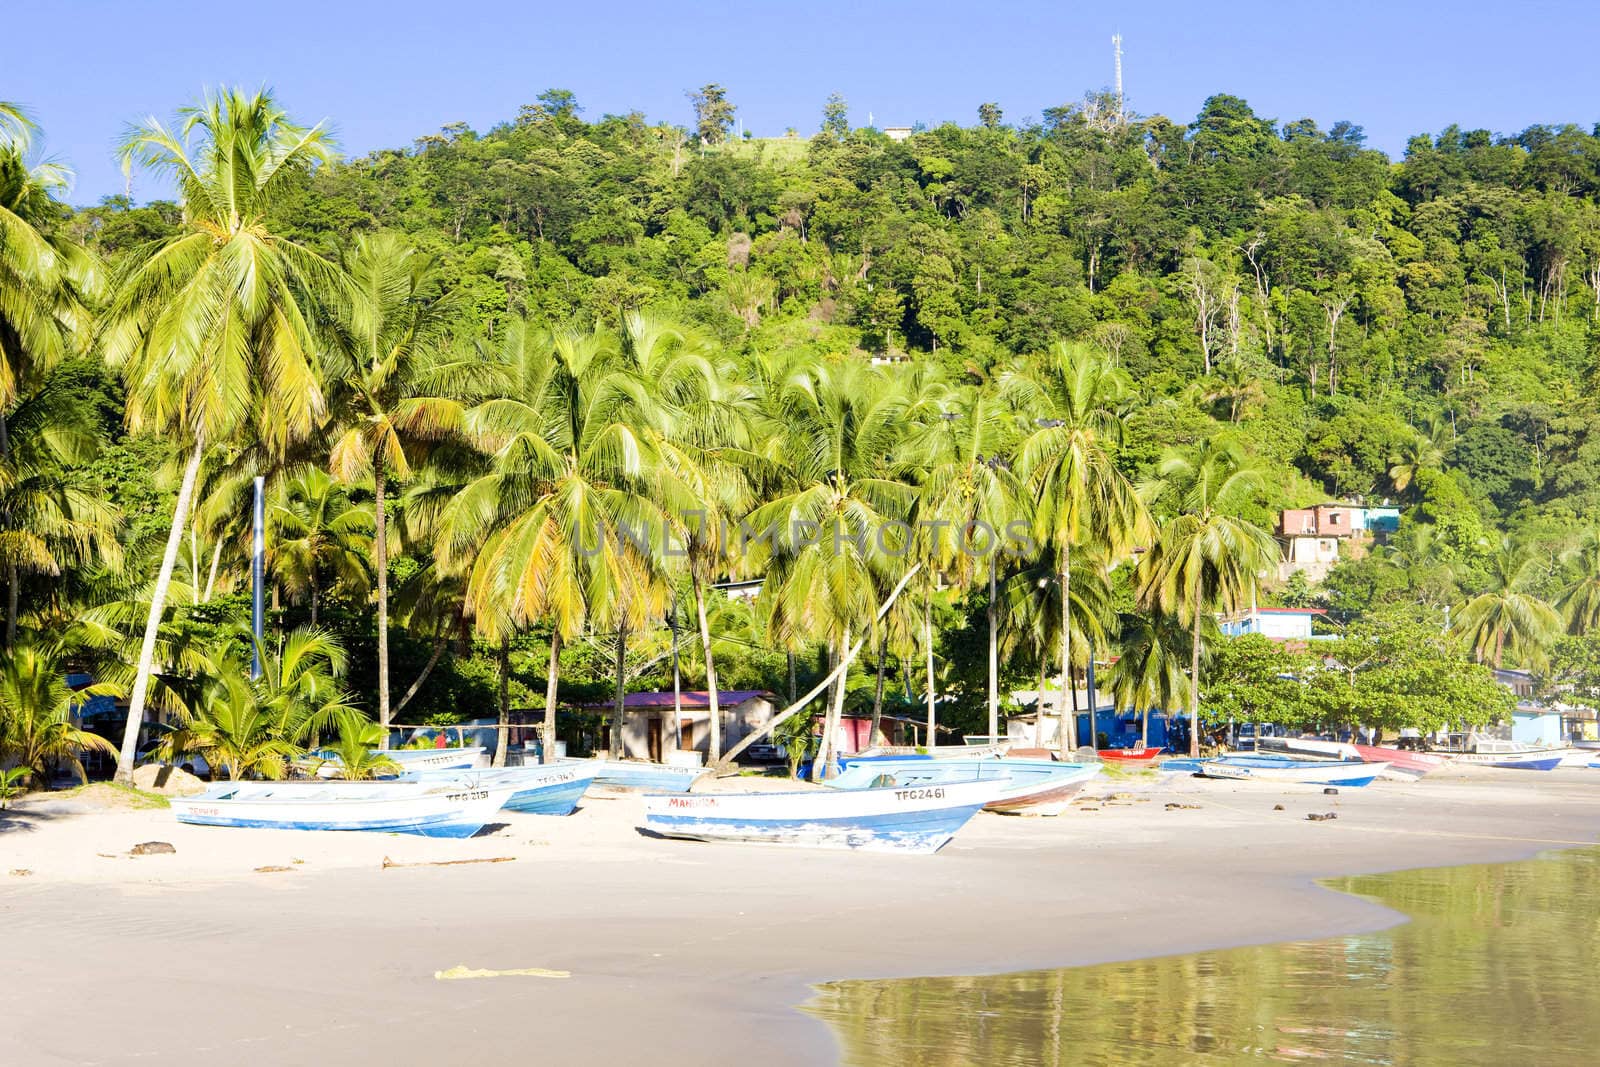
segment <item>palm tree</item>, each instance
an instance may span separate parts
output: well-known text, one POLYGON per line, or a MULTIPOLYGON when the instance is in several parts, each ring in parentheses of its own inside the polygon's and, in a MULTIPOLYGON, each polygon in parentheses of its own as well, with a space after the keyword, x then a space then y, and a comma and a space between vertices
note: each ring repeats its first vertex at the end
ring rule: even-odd
POLYGON ((268 567, 291 596, 309 602, 311 627, 317 626, 319 602, 325 576, 347 589, 363 594, 370 580, 367 561, 373 550, 373 512, 369 507, 351 502, 347 488, 316 467, 304 467, 292 473, 280 486, 267 515, 270 533, 268 567))
POLYGON ((99 444, 94 409, 83 403, 73 380, 58 372, 34 373, 0 416, 0 429, 6 447, 0 447, 0 565, 5 567, 7 592, 4 648, 15 643, 19 616, 19 587, 22 574, 58 576, 67 564, 98 559, 113 569, 120 566, 123 551, 116 537, 121 517, 113 504, 79 485, 72 469, 92 459, 99 444))
POLYGON ((403 770, 402 765, 386 754, 383 743, 386 733, 379 724, 370 722, 346 724, 340 731, 337 739, 325 745, 331 755, 324 761, 336 765, 341 779, 354 781, 367 780, 380 776, 399 775, 403 770))
POLYGON ((21 572, 59 573, 59 556, 97 544, 104 551, 114 543, 108 536, 113 515, 109 507, 75 491, 61 475, 63 466, 86 459, 95 442, 92 413, 51 387, 51 373, 88 332, 87 302, 96 295, 100 280, 94 258, 64 237, 56 223, 65 211, 54 195, 65 188, 69 175, 60 165, 31 159, 37 128, 21 108, 0 101, 0 562, 7 583, 6 649, 15 641, 21 572))
POLYGON ((67 665, 58 646, 24 641, 0 656, 0 764, 15 763, 35 785, 45 782, 51 769, 63 763, 73 767, 80 780, 86 780, 80 759, 85 751, 116 752, 111 743, 74 725, 72 712, 81 697, 115 693, 115 687, 101 683, 75 693, 66 684, 67 665))
POLYGON ((309 249, 274 232, 270 221, 285 192, 314 166, 333 158, 329 138, 322 126, 307 129, 294 125, 268 93, 225 90, 179 112, 174 127, 152 118, 134 128, 121 147, 125 168, 137 164, 172 177, 185 207, 181 232, 135 251, 118 277, 97 338, 110 362, 121 367, 127 384, 126 420, 131 430, 163 432, 182 443, 188 454, 166 546, 151 599, 117 771, 118 781, 131 781, 132 761, 145 708, 158 632, 200 465, 207 448, 245 432, 276 453, 310 432, 326 413, 314 333, 317 295, 342 287, 339 269, 309 249))
MULTIPOLYGON (((907 433, 905 396, 872 367, 852 360, 816 363, 796 370, 784 383, 774 401, 783 423, 783 450, 789 460, 792 488, 754 510, 747 521, 762 539, 770 564, 762 595, 776 598, 772 615, 786 645, 803 635, 823 637, 837 663, 848 658, 852 633, 861 634, 875 626, 885 577, 904 570, 911 545, 895 534, 897 522, 903 529, 916 495, 910 485, 896 476, 905 464, 896 454, 907 433)), ((842 674, 837 680, 813 777, 821 777, 833 770, 846 685, 842 674)))
MULTIPOLYGON (((1150 521, 1145 507, 1130 481, 1114 464, 1114 453, 1121 441, 1125 414, 1134 396, 1129 376, 1084 346, 1059 343, 1033 376, 1012 376, 1005 384, 1018 406, 1035 414, 1035 428, 1021 445, 1019 458, 1035 502, 1035 531, 1040 541, 1056 551, 1057 575, 1067 594, 1061 597, 1061 700, 1065 706, 1070 683, 1072 630, 1065 617, 1070 605, 1071 560, 1074 549, 1093 547, 1110 562, 1115 562, 1146 536, 1150 521)), ((1060 743, 1063 756, 1076 746, 1075 729, 1062 729, 1060 743)))
POLYGON ((752 492, 746 469, 752 457, 747 430, 753 396, 727 363, 714 358, 705 344, 680 325, 634 313, 624 319, 623 343, 636 374, 646 385, 659 421, 642 427, 651 437, 665 467, 698 502, 692 515, 676 515, 675 528, 683 537, 706 677, 709 723, 708 762, 719 761, 722 748, 721 713, 712 636, 707 607, 708 586, 736 564, 733 522, 747 510, 752 492))
POLYGON ((1524 661, 1540 656, 1544 647, 1561 631, 1561 618, 1553 608, 1526 587, 1541 563, 1536 555, 1506 539, 1489 559, 1490 587, 1468 600, 1455 616, 1451 627, 1468 642, 1477 661, 1500 668, 1507 651, 1524 661))
POLYGON ((1419 431, 1391 457, 1388 472, 1390 483, 1397 493, 1404 493, 1413 486, 1424 472, 1441 470, 1444 462, 1443 449, 1437 438, 1419 431))
POLYGON ((1590 529, 1583 534, 1576 545, 1564 554, 1563 559, 1570 569, 1572 580, 1560 590, 1556 604, 1564 613, 1568 633, 1576 636, 1600 629, 1600 529, 1590 529))
POLYGON ((1160 707, 1170 715, 1173 710, 1186 706, 1185 668, 1190 658, 1191 634, 1176 617, 1165 613, 1154 614, 1131 613, 1123 616, 1118 646, 1119 656, 1110 669, 1109 685, 1118 709, 1137 709, 1140 715, 1142 748, 1148 745, 1149 710, 1160 707))
POLYGON ((349 298, 341 309, 340 340, 329 374, 330 390, 341 432, 330 453, 330 470, 347 483, 370 477, 373 485, 375 534, 371 541, 372 567, 377 582, 378 721, 386 730, 391 720, 389 662, 389 561, 390 539, 387 494, 389 480, 409 481, 419 449, 458 427, 462 408, 454 398, 458 382, 441 355, 458 301, 445 287, 439 264, 391 234, 361 235, 344 263, 352 283, 349 298))
POLYGON ((1266 531, 1236 514, 1264 487, 1264 477, 1234 440, 1215 436, 1188 451, 1170 450, 1158 466, 1155 477, 1141 487, 1141 494, 1154 506, 1166 504, 1178 512, 1164 524, 1154 547, 1142 564, 1141 607, 1175 614, 1191 633, 1190 663, 1191 755, 1199 755, 1199 665, 1203 647, 1202 625, 1209 612, 1235 610, 1252 598, 1260 580, 1275 568, 1281 554, 1276 541, 1266 531))
POLYGON ((181 726, 157 753, 171 759, 181 751, 199 753, 214 769, 226 767, 232 780, 253 776, 283 778, 290 762, 327 732, 353 733, 368 722, 339 683, 347 665, 343 648, 328 631, 302 627, 287 634, 279 648, 261 647, 258 651, 262 674, 255 680, 249 679, 249 633, 236 634, 211 653, 197 676, 172 686, 183 694, 184 705, 177 719, 181 726))
POLYGON ((1021 434, 1017 415, 992 390, 969 388, 953 396, 946 410, 938 411, 912 444, 912 452, 927 470, 919 493, 915 514, 921 529, 946 531, 933 539, 930 563, 959 585, 970 586, 982 575, 987 578, 988 669, 987 704, 989 737, 999 736, 998 697, 1000 612, 998 578, 1002 556, 1013 557, 1018 523, 1027 530, 1029 495, 1013 466, 1014 451, 1021 434))
POLYGON ((493 395, 470 410, 466 428, 491 457, 490 470, 466 481, 440 512, 437 558, 445 571, 467 573, 467 606, 482 630, 488 620, 503 619, 521 627, 543 620, 552 626, 543 732, 545 760, 554 759, 556 689, 561 645, 579 635, 586 624, 638 630, 662 614, 666 602, 659 537, 696 503, 661 457, 657 442, 660 426, 648 393, 610 336, 566 330, 551 334, 518 322, 506 329, 500 348, 482 364, 493 395))
MULTIPOLYGON (((1071 560, 1071 581, 1060 583, 1054 561, 1039 562, 1016 573, 1006 583, 1001 594, 1006 605, 1007 638, 1005 651, 1012 654, 1026 648, 1037 655, 1039 673, 1036 706, 1036 743, 1043 744, 1045 678, 1050 665, 1051 649, 1061 647, 1060 627, 1064 616, 1072 627, 1068 640, 1074 668, 1086 668, 1092 648, 1107 648, 1115 632, 1116 617, 1108 571, 1091 553, 1079 552, 1071 560), (1070 600, 1063 614, 1061 602, 1063 588, 1070 600)), ((1075 728, 1075 689, 1060 691, 1058 740, 1075 728)))

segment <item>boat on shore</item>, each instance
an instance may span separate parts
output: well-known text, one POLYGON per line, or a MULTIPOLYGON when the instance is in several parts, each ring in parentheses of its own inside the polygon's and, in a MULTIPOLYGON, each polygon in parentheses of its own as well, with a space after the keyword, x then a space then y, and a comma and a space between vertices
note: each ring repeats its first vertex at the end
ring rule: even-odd
POLYGON ((268 829, 357 831, 417 834, 430 837, 465 838, 477 833, 503 807, 514 791, 512 787, 464 787, 413 782, 309 783, 233 782, 214 786, 195 796, 170 798, 170 807, 179 822, 196 825, 268 829))
POLYGON ((1000 813, 1048 816, 1060 815, 1086 784, 1102 771, 1097 765, 1009 757, 965 759, 872 759, 852 762, 839 776, 826 784, 832 788, 845 789, 939 785, 965 781, 986 781, 1010 778, 1011 784, 1002 788, 994 800, 985 805, 986 810, 1000 813))
POLYGON ((1253 755, 1219 757, 1201 761, 1201 774, 1210 778, 1263 781, 1357 788, 1369 785, 1388 765, 1354 760, 1314 759, 1253 755))
POLYGON ((1161 754, 1163 750, 1158 748, 1143 747, 1138 749, 1130 748, 1112 748, 1095 750, 1097 755, 1102 761, 1117 763, 1148 763, 1161 754))
POLYGON ((573 812, 598 773, 598 768, 589 765, 591 760, 513 768, 461 771, 426 771, 407 774, 403 780, 437 783, 453 782, 467 788, 492 788, 509 787, 514 790, 504 804, 504 810, 526 814, 567 815, 573 812))
POLYGON ((948 842, 973 816, 1011 784, 1007 776, 985 780, 920 786, 735 794, 659 795, 645 797, 647 829, 662 836, 707 841, 727 841, 812 848, 931 854, 948 842))
POLYGON ((1484 766, 1498 768, 1537 771, 1550 771, 1561 765, 1568 755, 1568 750, 1560 748, 1547 748, 1532 746, 1522 742, 1481 739, 1476 744, 1474 751, 1450 754, 1451 764, 1464 767, 1484 766))
POLYGON ((696 765, 686 766, 628 759, 594 759, 571 761, 593 765, 596 773, 593 780, 596 784, 620 788, 642 789, 660 792, 687 792, 695 781, 709 771, 707 767, 696 765))
MULTIPOLYGON (((402 773, 441 770, 464 770, 488 767, 489 758, 486 748, 479 746, 436 749, 391 749, 383 754, 400 766, 402 773)), ((321 759, 315 770, 316 777, 325 779, 337 779, 342 777, 342 764, 337 756, 326 752, 313 753, 321 759)))
POLYGON ((1279 753, 1316 759, 1357 760, 1368 763, 1386 765, 1381 777, 1399 780, 1414 780, 1447 765, 1449 759, 1440 755, 1386 746, 1366 745, 1310 738, 1265 738, 1260 743, 1263 753, 1279 753))

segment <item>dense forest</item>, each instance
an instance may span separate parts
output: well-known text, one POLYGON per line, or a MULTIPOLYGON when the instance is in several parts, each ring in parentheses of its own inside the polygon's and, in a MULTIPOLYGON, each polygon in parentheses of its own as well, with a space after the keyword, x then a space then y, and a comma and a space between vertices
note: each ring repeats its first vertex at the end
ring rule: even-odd
MULTIPOLYGON (((482 133, 460 124, 360 158, 339 159, 324 128, 297 126, 268 96, 226 92, 128 136, 124 162, 171 179, 181 201, 68 207, 60 170, 33 151, 37 131, 20 108, 0 108, 0 544, 5 548, 6 702, 17 723, 30 699, 56 716, 61 686, 17 697, 73 666, 184 724, 169 740, 251 763, 252 744, 291 747, 367 721, 446 722, 557 703, 600 707, 620 688, 669 686, 675 658, 686 685, 802 692, 844 658, 824 724, 847 708, 920 715, 978 733, 1011 692, 1096 662, 1126 708, 1385 726, 1488 720, 1510 709, 1484 664, 1532 669, 1545 688, 1600 695, 1600 127, 1534 126, 1512 136, 1455 127, 1415 138, 1397 162, 1348 122, 1275 121, 1219 94, 1190 122, 1131 115, 1108 95, 1049 109, 1023 126, 984 104, 971 127, 853 128, 843 99, 822 105, 820 132, 766 139, 732 137, 735 104, 718 85, 694 93, 695 127, 610 114, 591 120, 571 92, 550 89, 499 126, 482 133), (1277 579, 1277 511, 1328 500, 1393 501, 1405 509, 1398 532, 1335 566, 1324 583, 1277 579), (1319 605, 1343 655, 1215 634, 1215 614, 1259 603, 1319 605), (249 482, 267 477, 270 631, 262 681, 238 683, 248 662, 249 482), (1026 546, 973 553, 928 530, 1023 524, 1026 546), (722 595, 728 580, 765 578, 753 601, 722 595), (608 536, 636 525, 669 533, 646 545, 608 536), (789 532, 747 543, 727 532, 741 523, 789 532), (841 537, 793 537, 795 519, 841 537)), ((287 749, 261 749, 260 773, 276 773, 287 749)), ((601 719, 564 716, 569 735, 601 719)))

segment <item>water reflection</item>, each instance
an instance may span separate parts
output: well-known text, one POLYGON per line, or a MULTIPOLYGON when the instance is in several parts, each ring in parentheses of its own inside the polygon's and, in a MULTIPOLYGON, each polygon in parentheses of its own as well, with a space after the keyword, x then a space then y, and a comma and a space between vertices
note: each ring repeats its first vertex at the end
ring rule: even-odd
POLYGON ((1331 881, 1331 888, 1370 896, 1414 918, 1385 933, 1096 966, 983 977, 829 983, 806 1008, 834 1026, 848 1063, 860 1067, 935 1067, 1332 1061, 1374 1064, 1595 1064, 1600 1054, 1600 850, 1584 850, 1516 864, 1435 869, 1331 881))

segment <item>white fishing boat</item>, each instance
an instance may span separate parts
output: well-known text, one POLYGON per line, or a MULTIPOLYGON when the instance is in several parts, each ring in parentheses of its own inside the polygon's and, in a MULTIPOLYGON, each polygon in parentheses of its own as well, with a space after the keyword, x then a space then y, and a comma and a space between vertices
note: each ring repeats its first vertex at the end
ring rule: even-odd
POLYGON ((516 791, 512 786, 467 788, 454 784, 433 785, 422 782, 235 782, 216 785, 196 796, 171 798, 169 804, 178 822, 200 825, 270 829, 360 831, 410 833, 433 837, 461 838, 470 837, 487 824, 516 791))
MULTIPOLYGON (((487 767, 489 762, 487 750, 482 747, 454 747, 439 749, 393 749, 383 753, 400 766, 402 772, 445 770, 464 770, 487 767)), ((315 772, 317 777, 327 779, 342 778, 342 764, 338 756, 327 750, 319 750, 312 754, 320 759, 315 772)))
POLYGON ((595 784, 621 788, 644 789, 660 792, 687 792, 695 781, 709 771, 707 767, 696 765, 678 765, 628 759, 596 759, 581 761, 574 761, 593 765, 596 773, 594 779, 595 784))
POLYGON ((403 779, 436 784, 455 783, 466 788, 491 788, 510 787, 513 791, 504 806, 504 810, 527 814, 566 815, 572 812, 596 777, 598 770, 593 761, 572 761, 520 767, 479 770, 433 770, 407 773, 403 779))
POLYGON ((663 836, 708 841, 729 841, 828 849, 843 849, 929 854, 937 851, 980 810, 1010 785, 1009 777, 923 786, 816 790, 796 792, 646 796, 646 828, 663 836))
POLYGON ((1358 760, 1305 759, 1255 755, 1219 757, 1200 761, 1201 775, 1213 778, 1356 788, 1368 785, 1388 766, 1384 763, 1369 763, 1358 760))
POLYGON ((1568 749, 1529 745, 1523 742, 1496 739, 1478 738, 1471 752, 1451 753, 1451 764, 1462 767, 1490 767, 1521 770, 1550 771, 1561 765, 1568 755, 1568 749))
POLYGON ((1001 789, 985 809, 1001 813, 1052 816, 1061 814, 1086 784, 1102 771, 1099 764, 1083 764, 1008 757, 1004 758, 931 759, 927 758, 882 758, 853 760, 828 786, 841 789, 858 789, 888 786, 914 786, 1010 778, 1011 784, 1001 789))

